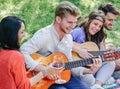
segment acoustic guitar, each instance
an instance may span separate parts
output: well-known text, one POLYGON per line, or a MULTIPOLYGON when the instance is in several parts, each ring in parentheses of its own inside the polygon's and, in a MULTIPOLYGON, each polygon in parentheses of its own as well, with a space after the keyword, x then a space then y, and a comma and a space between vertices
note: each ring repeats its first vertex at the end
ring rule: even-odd
MULTIPOLYGON (((68 82, 71 76, 71 73, 69 69, 78 67, 87 65, 88 64, 92 64, 93 63, 93 59, 92 58, 83 60, 79 60, 71 61, 68 62, 68 60, 66 56, 62 53, 61 52, 57 52, 55 53, 54 53, 46 57, 36 53, 32 54, 31 55, 31 56, 34 60, 39 62, 41 64, 45 66, 46 66, 53 62, 53 59, 55 55, 59 55, 63 57, 65 63, 64 70, 61 74, 61 78, 67 81, 68 82)), ((31 89, 48 89, 51 85, 55 83, 55 81, 54 80, 50 80, 45 77, 46 78, 42 78, 38 83, 31 87, 31 89)), ((111 61, 111 54, 110 56, 107 54, 104 55, 105 58, 103 58, 107 60, 105 61, 108 61, 109 57, 111 61)), ((33 74, 32 76, 34 76, 33 74)))
MULTIPOLYGON (((75 44, 73 44, 79 48, 84 49, 85 49, 94 56, 99 56, 100 54, 102 61, 111 61, 116 60, 120 58, 120 53, 116 51, 108 50, 104 51, 100 51, 96 43, 92 42, 93 41, 89 41, 81 44, 75 42, 75 44)), ((78 60, 82 58, 78 55, 79 54, 73 51, 72 52, 72 57, 74 60, 78 60)))

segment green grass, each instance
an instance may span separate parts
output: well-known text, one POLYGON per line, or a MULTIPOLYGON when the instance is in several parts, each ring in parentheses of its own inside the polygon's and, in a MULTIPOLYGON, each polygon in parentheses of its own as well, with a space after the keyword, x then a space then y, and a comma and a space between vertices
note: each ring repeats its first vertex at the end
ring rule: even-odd
MULTIPOLYGON (((31 37, 32 37, 35 32, 39 29, 52 23, 54 19, 54 13, 56 5, 60 2, 65 0, 62 0, 31 0, 0 0, 0 19, 1 19, 6 16, 11 15, 15 15, 25 20, 26 24, 26 31, 27 35, 24 41, 25 41, 31 37)), ((73 3, 80 8, 81 12, 81 16, 84 17, 88 15, 91 11, 96 10, 97 10, 98 6, 102 3, 107 3, 111 2, 114 5, 120 10, 120 4, 119 6, 120 0, 67 0, 73 3)), ((116 21, 115 25, 112 31, 107 31, 108 37, 106 41, 109 43, 112 43, 116 45, 117 47, 120 46, 119 42, 120 36, 119 30, 120 24, 120 19, 119 17, 116 21)))

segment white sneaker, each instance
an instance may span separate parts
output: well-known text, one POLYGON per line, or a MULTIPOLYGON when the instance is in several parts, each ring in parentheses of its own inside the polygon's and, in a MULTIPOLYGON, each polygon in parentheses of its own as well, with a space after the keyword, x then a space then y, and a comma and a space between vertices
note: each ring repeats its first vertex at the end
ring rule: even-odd
POLYGON ((115 83, 115 79, 112 77, 111 77, 103 84, 108 85, 110 85, 114 83, 115 83))
POLYGON ((105 89, 103 88, 98 84, 96 84, 92 86, 91 89, 105 89))

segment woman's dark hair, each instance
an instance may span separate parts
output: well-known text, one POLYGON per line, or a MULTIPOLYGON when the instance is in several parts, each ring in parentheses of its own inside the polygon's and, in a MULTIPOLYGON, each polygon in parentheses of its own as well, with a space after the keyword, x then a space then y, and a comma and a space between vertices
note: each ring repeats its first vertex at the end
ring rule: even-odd
POLYGON ((23 22, 24 24, 24 21, 15 16, 8 16, 4 18, 3 18, 0 23, 0 49, 14 49, 18 50, 20 46, 19 47, 18 38, 18 31, 19 31, 21 27, 21 23, 23 22))
POLYGON ((86 41, 92 41, 96 43, 98 46, 102 40, 106 38, 106 35, 103 30, 104 24, 101 29, 101 30, 94 35, 91 35, 88 30, 90 25, 92 21, 96 19, 96 20, 100 20, 96 17, 101 17, 102 19, 103 25, 105 21, 105 16, 103 12, 99 10, 98 11, 94 11, 90 13, 88 17, 80 24, 79 25, 79 26, 84 28, 86 39, 86 41))

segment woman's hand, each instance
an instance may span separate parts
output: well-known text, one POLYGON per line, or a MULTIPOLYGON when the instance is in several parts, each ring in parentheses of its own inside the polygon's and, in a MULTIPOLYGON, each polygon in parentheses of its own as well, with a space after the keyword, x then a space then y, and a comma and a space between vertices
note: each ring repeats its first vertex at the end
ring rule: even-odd
POLYGON ((102 65, 102 61, 100 57, 96 58, 93 58, 93 64, 90 68, 91 73, 93 74, 97 72, 101 66, 102 65))
POLYGON ((94 57, 93 56, 93 55, 89 53, 86 49, 78 49, 77 53, 78 53, 81 58, 86 59, 94 57))
POLYGON ((73 43, 72 51, 77 53, 81 58, 86 59, 93 57, 93 55, 88 52, 88 50, 83 48, 79 48, 78 43, 74 42, 73 43))
POLYGON ((93 64, 89 67, 91 68, 88 68, 84 69, 84 70, 83 74, 93 74, 97 72, 101 66, 102 65, 102 61, 100 57, 99 58, 95 58, 91 59, 93 60, 93 64))

